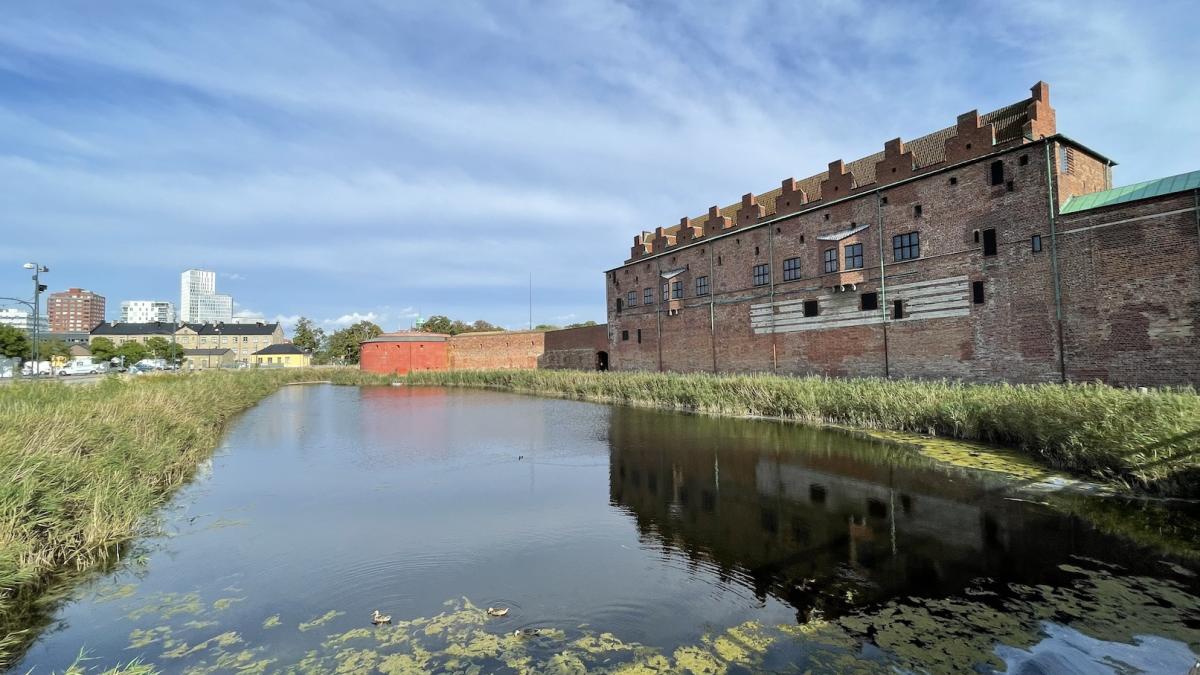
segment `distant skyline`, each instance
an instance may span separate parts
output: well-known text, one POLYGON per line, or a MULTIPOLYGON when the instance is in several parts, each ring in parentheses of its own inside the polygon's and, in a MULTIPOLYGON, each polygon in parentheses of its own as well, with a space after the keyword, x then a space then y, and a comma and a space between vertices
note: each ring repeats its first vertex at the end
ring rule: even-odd
POLYGON ((31 282, 20 264, 35 260, 52 270, 42 277, 51 292, 82 286, 107 297, 110 320, 125 299, 178 300, 180 273, 193 266, 217 271, 220 291, 234 296, 234 311, 292 324, 302 314, 331 330, 367 318, 392 331, 433 313, 519 328, 528 323, 528 274, 533 273, 534 324, 604 320, 603 272, 625 260, 634 235, 778 186, 781 179, 817 174, 833 159, 851 160, 879 151, 890 137, 912 138, 953 124, 956 115, 977 107, 981 112, 1021 99, 1038 79, 1050 82, 1059 131, 1120 162, 1113 172, 1117 186, 1200 168, 1200 89, 1194 86, 1200 8, 1193 3, 886 3, 575 3, 331 4, 324 2, 89 3, 6 2, 0 45, 0 296, 29 297, 31 282))

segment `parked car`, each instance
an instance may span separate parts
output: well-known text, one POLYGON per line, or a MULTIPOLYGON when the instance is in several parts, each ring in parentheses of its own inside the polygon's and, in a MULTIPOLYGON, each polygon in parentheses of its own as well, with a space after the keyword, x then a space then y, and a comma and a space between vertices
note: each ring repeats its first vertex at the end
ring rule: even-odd
POLYGON ((48 361, 41 361, 36 363, 32 361, 28 361, 23 364, 21 371, 23 376, 27 377, 34 376, 49 376, 53 374, 52 364, 48 361))
POLYGON ((57 373, 61 376, 99 374, 104 366, 97 364, 78 361, 73 361, 64 365, 57 373))

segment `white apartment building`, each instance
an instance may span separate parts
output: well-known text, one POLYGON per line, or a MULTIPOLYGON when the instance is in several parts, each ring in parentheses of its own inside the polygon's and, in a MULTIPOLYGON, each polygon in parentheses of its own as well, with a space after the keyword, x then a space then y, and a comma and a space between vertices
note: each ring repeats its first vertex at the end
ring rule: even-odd
POLYGON ((125 323, 148 323, 155 322, 172 323, 176 322, 175 306, 170 302, 166 301, 134 300, 132 301, 122 301, 121 306, 121 315, 120 322, 125 323))
POLYGON ((231 322, 233 298, 229 295, 216 293, 216 272, 199 269, 188 269, 181 274, 181 297, 179 311, 181 321, 192 323, 210 323, 231 322))
MULTIPOLYGON (((32 312, 17 308, 0 308, 0 325, 9 325, 24 331, 32 335, 34 325, 32 312)), ((41 314, 38 321, 39 327, 39 333, 45 334, 49 332, 49 325, 48 318, 45 314, 41 314)))

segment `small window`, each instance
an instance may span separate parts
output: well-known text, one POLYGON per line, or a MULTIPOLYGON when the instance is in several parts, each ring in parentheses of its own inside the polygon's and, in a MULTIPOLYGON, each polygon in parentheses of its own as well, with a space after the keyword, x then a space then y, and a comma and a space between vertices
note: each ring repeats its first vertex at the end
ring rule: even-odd
POLYGON ((769 264, 762 264, 753 266, 753 282, 755 286, 767 285, 769 282, 769 264))
POLYGON ((825 250, 823 255, 824 265, 824 272, 829 273, 838 271, 838 261, 836 248, 825 250))
POLYGON ((920 251, 919 232, 912 232, 899 235, 893 236, 893 243, 894 261, 900 261, 920 258, 920 251))
POLYGON ((800 236, 800 243, 804 243, 805 241, 805 237, 802 233, 800 236))
POLYGON ((878 298, 877 293, 873 292, 860 294, 860 306, 862 311, 878 310, 878 298))
POLYGON ((754 252, 755 250, 755 254, 757 257, 760 253, 760 250, 758 246, 755 246, 754 252))
POLYGON ((1040 235, 1033 235, 1031 238, 1031 248, 1032 252, 1042 252, 1042 241, 1040 235))
POLYGON ((1012 192, 1015 191, 1015 185, 1014 181, 1010 180, 1008 181, 1007 181, 1005 185, 1008 192, 1012 192))
POLYGON ((640 328, 636 330, 636 340, 638 344, 642 344, 642 331, 640 328))
POLYGON ((830 219, 830 215, 829 213, 825 213, 824 216, 824 220, 828 221, 830 219))
POLYGON ((980 231, 977 229, 973 231, 973 237, 974 243, 978 244, 980 241, 980 231))
POLYGON ((616 301, 616 312, 619 313, 623 310, 623 305, 624 307, 623 301, 621 298, 617 298, 616 301))
POLYGON ((653 304, 653 295, 652 288, 648 287, 644 289, 643 298, 643 304, 648 305, 653 304))
POLYGON ((803 306, 803 315, 806 317, 810 317, 817 316, 819 312, 818 300, 805 300, 803 306))
POLYGON ((859 243, 845 246, 845 270, 862 269, 864 264, 863 257, 863 244, 859 243))
POLYGON ((888 204, 888 197, 884 196, 883 195, 880 199, 880 203, 884 205, 888 204))
POLYGON ((893 303, 893 319, 900 319, 904 318, 904 306, 902 300, 895 300, 893 303))
POLYGON ((983 281, 972 281, 972 300, 974 304, 984 304, 984 286, 983 281))
POLYGON ((1004 165, 1002 160, 995 160, 990 165, 989 173, 990 177, 990 184, 994 186, 1002 185, 1005 181, 1004 176, 1004 165))
POLYGON ((622 330, 622 341, 628 341, 629 337, 629 331, 627 330, 622 330))
POLYGON ((707 276, 701 276, 696 278, 696 296, 705 296, 709 295, 709 285, 707 276))
POLYGON ((626 303, 628 307, 633 307, 637 306, 637 296, 636 291, 628 291, 627 296, 626 303))
POLYGON ((913 206, 913 213, 914 217, 920 218, 923 213, 923 208, 921 204, 918 204, 913 206))
POLYGON ((672 299, 679 299, 683 297, 682 280, 674 280, 671 285, 671 295, 672 299))
POLYGON ((993 227, 982 231, 983 241, 983 255, 988 256, 993 256, 997 254, 997 244, 996 231, 993 227))
POLYGON ((722 265, 722 258, 723 257, 719 256, 717 258, 717 265, 720 266, 722 265))
POLYGON ((1070 173, 1071 163, 1071 152, 1069 148, 1063 147, 1060 146, 1059 160, 1060 164, 1060 173, 1065 174, 1070 173))
POLYGON ((949 178, 949 184, 953 186, 958 184, 957 183, 957 177, 953 176, 949 178))
POLYGON ((1019 165, 1024 166, 1028 165, 1029 161, 1029 159, 1028 155, 1021 155, 1019 161, 1019 165))
POLYGON ((800 265, 800 258, 796 257, 783 260, 783 281, 789 281, 796 280, 801 278, 800 265))

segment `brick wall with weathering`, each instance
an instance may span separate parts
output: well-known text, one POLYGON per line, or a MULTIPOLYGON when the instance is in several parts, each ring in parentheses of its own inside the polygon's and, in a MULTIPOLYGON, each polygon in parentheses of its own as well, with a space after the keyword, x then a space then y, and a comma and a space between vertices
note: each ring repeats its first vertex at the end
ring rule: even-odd
POLYGON ((539 360, 545 350, 545 333, 540 331, 513 331, 509 332, 467 333, 452 336, 448 342, 448 360, 450 370, 537 369, 539 360))
POLYGON ((360 369, 367 372, 402 375, 415 371, 446 370, 448 366, 447 336, 433 333, 417 333, 413 334, 386 334, 365 342, 360 347, 360 369))
POLYGON ((607 325, 602 324, 594 326, 586 326, 545 332, 544 352, 538 360, 538 367, 542 369, 594 370, 607 369, 609 347, 607 325))
POLYGON ((1200 384, 1200 225, 1195 191, 1064 216, 1058 222, 1064 320, 1065 364, 1068 377, 1076 381, 1100 380, 1119 385, 1142 386, 1200 384))

